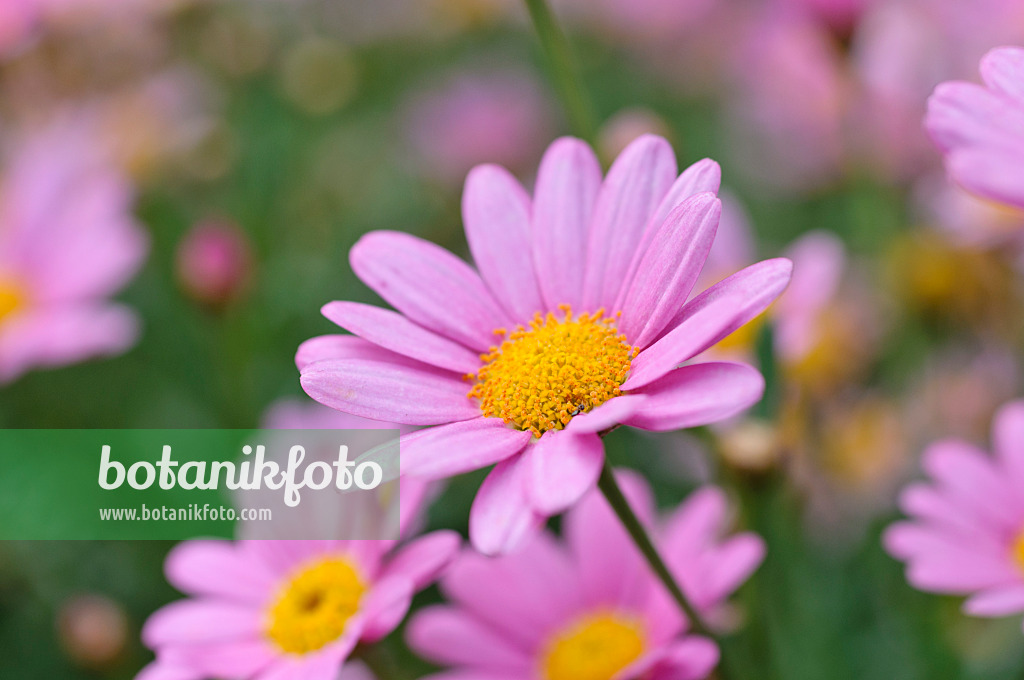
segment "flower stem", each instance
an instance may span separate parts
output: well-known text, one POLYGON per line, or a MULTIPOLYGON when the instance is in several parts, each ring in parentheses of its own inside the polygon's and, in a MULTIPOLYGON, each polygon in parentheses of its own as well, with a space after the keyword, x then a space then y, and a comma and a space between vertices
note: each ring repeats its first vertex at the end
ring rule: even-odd
POLYGON ((589 101, 581 86, 566 36, 559 26, 546 0, 524 0, 537 34, 545 53, 553 79, 561 97, 574 131, 581 137, 592 144, 595 137, 595 123, 589 101))
POLYGON ((689 601, 662 558, 653 542, 637 516, 630 506, 615 478, 611 465, 606 461, 599 477, 598 487, 624 526, 650 566, 669 592, 688 620, 692 631, 711 638, 715 638, 695 608, 689 601))

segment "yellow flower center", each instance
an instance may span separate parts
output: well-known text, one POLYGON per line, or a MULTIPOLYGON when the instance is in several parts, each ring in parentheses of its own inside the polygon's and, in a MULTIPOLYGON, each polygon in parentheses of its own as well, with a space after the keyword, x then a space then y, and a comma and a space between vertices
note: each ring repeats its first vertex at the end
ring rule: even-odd
POLYGON ((26 302, 26 296, 22 287, 14 281, 0 277, 0 322, 12 315, 24 306, 26 302))
POLYGON ((333 557, 317 561, 298 572, 282 590, 280 596, 269 609, 266 635, 283 651, 295 654, 304 654, 318 650, 341 636, 349 619, 356 613, 367 587, 351 561, 345 558, 333 557))
MULTIPOLYGON (((632 359, 638 352, 615 327, 615 318, 605 316, 603 310, 574 317, 570 307, 562 305, 562 319, 549 312, 545 317, 538 313, 527 328, 520 326, 499 345, 481 357, 485 365, 475 374, 466 377, 476 381, 468 395, 478 400, 483 416, 500 418, 518 429, 531 432, 538 437, 548 430, 564 428, 574 415, 588 411, 621 394, 620 386, 627 377, 632 359)), ((497 329, 496 335, 506 335, 505 329, 497 329)))
POLYGON ((1015 539, 1012 548, 1012 557, 1015 564, 1021 572, 1024 572, 1024 530, 1022 530, 1015 539))
POLYGON ((642 627, 631 619, 615 614, 602 614, 584 618, 554 637, 543 656, 543 676, 545 680, 609 680, 639 658, 645 649, 645 636, 642 627))

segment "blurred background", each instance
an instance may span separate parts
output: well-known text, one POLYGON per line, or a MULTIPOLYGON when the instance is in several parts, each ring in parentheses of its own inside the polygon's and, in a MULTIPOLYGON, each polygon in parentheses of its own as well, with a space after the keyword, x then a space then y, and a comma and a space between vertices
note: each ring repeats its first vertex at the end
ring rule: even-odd
MULTIPOLYGON (((606 165, 639 133, 660 133, 672 142, 682 167, 708 156, 722 163, 725 206, 718 244, 704 273, 707 285, 763 257, 786 254, 798 264, 793 286, 765 317, 734 335, 721 351, 758 363, 770 381, 766 401, 745 418, 705 431, 653 437, 621 429, 606 440, 613 462, 646 470, 664 504, 675 504, 703 480, 723 481, 742 503, 742 522, 765 535, 770 557, 740 597, 726 648, 738 677, 783 680, 1017 679, 1024 665, 1018 621, 965 619, 958 601, 914 592, 879 544, 878 533, 895 515, 895 491, 915 474, 918 453, 927 442, 954 435, 987 445, 989 418, 1000 404, 1021 394, 1024 215, 975 199, 950 185, 921 123, 929 93, 943 79, 977 79, 977 61, 992 46, 1024 43, 1024 5, 1014 0, 561 0, 554 6, 569 36, 590 102, 584 120, 568 122, 525 11, 517 0, 0 0, 0 428, 231 428, 259 426, 282 400, 304 400, 292 358, 300 341, 335 330, 318 309, 336 298, 379 303, 349 270, 347 251, 363 232, 383 228, 409 231, 466 255, 458 202, 465 172, 482 161, 505 164, 529 186, 543 148, 559 134, 588 136, 606 165), (53 300, 74 301, 76 313, 48 311, 53 300)), ((159 542, 0 544, 0 678, 130 679, 151 657, 137 639, 144 618, 177 595, 161 575, 168 544, 159 542)), ((463 529, 480 474, 453 481, 431 510, 429 525, 463 529)), ((417 678, 430 668, 410 655, 396 633, 372 652, 381 679, 417 678)))

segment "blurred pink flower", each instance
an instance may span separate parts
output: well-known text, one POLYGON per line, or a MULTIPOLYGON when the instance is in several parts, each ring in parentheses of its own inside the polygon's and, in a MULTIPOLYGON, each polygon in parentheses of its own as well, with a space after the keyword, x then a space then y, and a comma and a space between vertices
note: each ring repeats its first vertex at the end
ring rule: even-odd
POLYGON ((815 188, 834 179, 838 174, 844 151, 843 120, 849 97, 849 88, 842 62, 831 38, 823 28, 799 13, 777 11, 754 19, 736 51, 733 65, 733 91, 730 95, 729 114, 734 132, 733 152, 753 179, 770 186, 794 190, 815 188))
POLYGON ((1024 401, 1015 401, 1005 406, 996 416, 993 428, 994 457, 964 441, 950 440, 934 443, 924 454, 923 465, 933 482, 911 484, 901 495, 901 507, 913 519, 892 525, 884 536, 885 547, 894 557, 907 562, 907 578, 914 587, 929 592, 970 596, 963 609, 972 616, 999 617, 1024 612, 1024 493, 1024 401))
POLYGON ((1024 74, 1024 48, 1007 48, 992 49, 981 62, 981 73, 985 86, 962 82, 951 82, 940 85, 930 99, 926 127, 939 148, 943 151, 948 172, 957 183, 981 197, 1024 209, 1024 74))
POLYGON ((39 0, 4 0, 0 5, 0 57, 4 56, 21 45, 31 34, 39 18, 39 0))
POLYGON ((447 183, 456 183, 476 164, 493 162, 519 170, 535 162, 552 131, 553 115, 544 91, 531 75, 520 71, 479 69, 457 73, 431 89, 417 92, 406 103, 404 120, 409 141, 425 174, 447 183))
POLYGON ((821 329, 821 315, 835 299, 846 267, 846 252, 841 240, 833 234, 823 231, 805 233, 786 250, 786 256, 794 262, 794 274, 787 294, 774 306, 776 352, 782 361, 789 362, 798 361, 812 351, 818 342, 821 329))
POLYGON ((168 580, 190 598, 167 605, 149 617, 142 631, 143 641, 156 652, 156 661, 137 675, 139 680, 174 678, 200 680, 210 677, 228 677, 243 680, 334 680, 357 643, 380 640, 403 620, 414 594, 434 581, 457 551, 461 539, 452 531, 437 531, 397 548, 393 541, 191 540, 177 545, 168 556, 165 567, 168 580))
POLYGON ((654 431, 676 430, 722 420, 752 405, 762 396, 763 378, 750 366, 723 361, 680 366, 758 315, 788 284, 792 263, 781 258, 752 265, 687 302, 713 242, 719 215, 719 166, 711 160, 700 161, 678 176, 673 151, 664 139, 646 135, 633 143, 616 160, 605 179, 590 147, 570 137, 554 142, 542 160, 533 200, 507 171, 491 165, 477 167, 468 176, 462 204, 466 234, 480 273, 447 251, 407 234, 379 231, 363 237, 349 255, 355 273, 401 313, 350 302, 332 302, 322 309, 326 317, 357 335, 316 337, 301 346, 296 357, 304 390, 320 403, 357 415, 417 425, 440 425, 406 436, 402 443, 402 473, 434 480, 497 464, 480 489, 470 515, 470 536, 477 548, 491 554, 511 549, 549 516, 566 510, 595 484, 605 459, 599 432, 620 423, 654 431))
POLYGON ((801 10, 806 12, 822 21, 840 36, 847 35, 856 27, 858 21, 867 8, 878 0, 781 0, 781 5, 801 10))
POLYGON ((179 244, 176 256, 176 266, 178 278, 186 293, 200 302, 216 305, 223 305, 238 297, 250 282, 252 274, 252 257, 248 237, 239 227, 229 222, 209 220, 197 224, 187 233, 179 244))
POLYGON ((853 38, 851 49, 853 71, 861 86, 857 104, 850 112, 851 126, 857 130, 856 146, 877 171, 882 170, 892 177, 904 180, 930 168, 935 153, 920 125, 928 95, 941 81, 972 76, 982 55, 994 45, 1020 43, 1024 38, 1024 6, 1016 0, 979 0, 967 3, 957 0, 879 0, 868 9, 853 38))
MULTIPOLYGON (((564 517, 562 542, 545 532, 532 538, 520 551, 493 560, 465 550, 442 581, 442 591, 454 604, 429 607, 415 614, 406 630, 410 647, 435 663, 456 668, 430 676, 434 680, 452 680, 471 677, 510 680, 643 677, 652 680, 696 680, 708 677, 719 659, 719 651, 710 639, 686 635, 688 625, 601 495, 593 490, 564 517)), ((725 538, 728 510, 725 494, 712 486, 699 490, 662 522, 657 521, 649 488, 640 477, 619 473, 632 506, 648 525, 656 525, 659 545, 671 571, 695 606, 705 614, 719 610, 727 597, 750 576, 764 558, 765 546, 759 537, 749 532, 725 538)))
POLYGON ((93 144, 87 128, 70 123, 56 125, 25 140, 9 159, 0 190, 0 382, 9 382, 31 368, 58 366, 82 361, 91 357, 123 353, 134 343, 138 333, 136 317, 129 309, 106 298, 124 286, 144 261, 148 240, 131 214, 132 189, 93 144))

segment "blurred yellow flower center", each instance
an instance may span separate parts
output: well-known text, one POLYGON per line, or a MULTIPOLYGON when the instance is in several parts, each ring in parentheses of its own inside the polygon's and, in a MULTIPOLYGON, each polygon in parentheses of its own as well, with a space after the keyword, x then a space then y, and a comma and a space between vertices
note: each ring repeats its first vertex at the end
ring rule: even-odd
POLYGON ((1020 571, 1024 572, 1024 529, 1018 535, 1015 540, 1012 547, 1012 556, 1016 565, 1020 571))
POLYGON ((6 279, 0 278, 0 323, 25 305, 26 299, 24 292, 21 286, 14 282, 6 279))
MULTIPOLYGON (((603 310, 574 317, 570 307, 563 304, 561 318, 550 312, 543 317, 539 312, 527 328, 520 326, 499 345, 483 356, 484 366, 475 374, 466 377, 476 381, 468 395, 478 400, 483 415, 502 419, 509 424, 540 437, 546 431, 564 428, 574 415, 588 411, 621 394, 620 386, 627 377, 632 359, 639 350, 627 344, 625 336, 617 331, 614 317, 606 317, 603 310)), ((505 329, 497 329, 496 334, 505 335, 505 329)))
POLYGON ((353 564, 346 558, 328 558, 316 562, 298 572, 283 588, 277 600, 270 606, 266 634, 283 651, 295 654, 304 654, 318 650, 341 636, 348 621, 358 610, 361 599, 367 588, 353 564))
POLYGON ((644 632, 639 624, 625 617, 613 614, 604 614, 584 618, 552 639, 543 658, 544 680, 609 680, 640 657, 645 648, 644 632))

